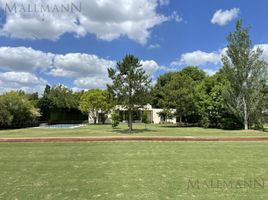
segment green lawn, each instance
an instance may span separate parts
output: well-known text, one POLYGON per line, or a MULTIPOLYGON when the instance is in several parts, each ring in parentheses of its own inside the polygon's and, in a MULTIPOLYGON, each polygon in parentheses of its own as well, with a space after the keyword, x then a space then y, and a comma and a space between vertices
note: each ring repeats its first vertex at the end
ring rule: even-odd
MULTIPOLYGON (((0 130, 0 138, 7 137, 75 137, 98 136, 129 136, 126 124, 122 124, 116 129, 112 129, 111 125, 89 125, 84 127, 72 129, 52 129, 30 128, 26 129, 6 130, 0 130)), ((235 137, 240 136, 268 136, 268 132, 256 131, 251 130, 249 131, 237 130, 239 131, 230 131, 218 129, 191 128, 181 128, 171 125, 167 126, 161 125, 155 125, 151 124, 147 125, 147 129, 144 129, 144 124, 134 124, 135 132, 130 136, 216 136, 218 137, 231 136, 235 137)))
POLYGON ((61 200, 65 199, 74 200, 90 199, 111 200, 117 199, 128 200, 156 200, 175 199, 190 200, 194 199, 203 200, 237 200, 268 199, 268 143, 264 142, 139 142, 96 142, 93 143, 0 143, 0 199, 9 200, 29 200, 46 199, 61 200), (189 179, 193 181, 197 180, 204 181, 237 181, 264 180, 264 187, 243 187, 239 188, 223 187, 209 188, 202 184, 200 189, 189 187, 189 179))

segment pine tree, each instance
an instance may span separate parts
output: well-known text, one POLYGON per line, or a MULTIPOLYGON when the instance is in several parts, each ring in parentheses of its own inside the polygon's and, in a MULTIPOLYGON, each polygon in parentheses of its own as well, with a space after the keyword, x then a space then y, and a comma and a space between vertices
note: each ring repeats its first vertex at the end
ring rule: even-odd
POLYGON ((128 112, 129 131, 132 132, 132 115, 133 111, 138 109, 149 103, 150 99, 148 95, 151 88, 151 80, 144 70, 138 58, 137 58, 132 55, 126 55, 122 62, 118 62, 116 69, 110 68, 108 69, 109 77, 112 79, 113 83, 112 85, 108 85, 108 91, 111 93, 115 100, 116 104, 120 105, 125 108, 128 112))

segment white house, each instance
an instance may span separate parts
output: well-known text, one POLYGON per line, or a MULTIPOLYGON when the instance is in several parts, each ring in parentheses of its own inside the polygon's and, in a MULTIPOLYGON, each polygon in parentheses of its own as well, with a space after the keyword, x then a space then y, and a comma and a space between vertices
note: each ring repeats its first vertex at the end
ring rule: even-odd
MULTIPOLYGON (((174 117, 171 119, 166 119, 168 120, 163 119, 159 116, 159 112, 163 111, 163 109, 156 108, 152 108, 152 106, 148 104, 142 108, 139 108, 138 111, 133 112, 133 122, 135 123, 139 123, 142 121, 141 118, 142 115, 141 114, 142 112, 146 112, 148 117, 148 121, 151 123, 157 124, 165 122, 170 123, 176 123, 176 117, 174 117)), ((127 109, 121 106, 116 106, 116 110, 118 110, 119 111, 120 119, 121 122, 127 123, 128 119, 128 113, 127 109)), ((105 123, 111 123, 111 115, 109 114, 107 119, 106 119, 105 123)), ((102 122, 101 117, 103 117, 103 115, 101 112, 99 116, 100 119, 96 120, 99 122, 102 122)), ((173 114, 175 111, 176 110, 172 110, 173 114)))

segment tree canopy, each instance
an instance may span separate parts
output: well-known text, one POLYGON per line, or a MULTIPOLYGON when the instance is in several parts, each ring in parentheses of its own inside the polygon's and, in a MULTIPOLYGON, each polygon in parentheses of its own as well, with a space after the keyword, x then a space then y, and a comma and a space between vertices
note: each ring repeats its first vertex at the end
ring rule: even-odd
POLYGON ((264 100, 266 95, 264 91, 268 80, 267 73, 267 63, 261 58, 262 50, 258 48, 254 49, 249 34, 249 28, 242 28, 242 20, 237 20, 235 31, 230 33, 227 38, 228 43, 227 48, 226 55, 224 55, 222 60, 224 64, 224 68, 225 76, 228 81, 226 87, 226 94, 225 96, 228 107, 233 114, 237 116, 240 121, 244 123, 244 129, 247 130, 251 125, 262 126, 263 122, 262 118, 265 104, 264 100))
POLYGON ((109 101, 108 98, 108 94, 107 90, 93 89, 91 90, 89 90, 83 93, 83 95, 81 96, 79 108, 82 112, 88 115, 89 122, 91 120, 95 121, 94 122, 94 124, 96 124, 99 117, 99 114, 100 112, 105 115, 102 120, 104 120, 101 122, 105 122, 105 120, 107 117, 107 115, 110 111, 112 107, 112 105, 109 101))
POLYGON ((151 87, 151 80, 143 68, 138 58, 137 58, 132 55, 126 55, 120 63, 118 61, 116 69, 110 68, 108 70, 109 76, 112 80, 112 84, 107 86, 109 91, 113 97, 117 105, 120 105, 128 110, 129 115, 128 117, 129 127, 129 131, 132 131, 132 114, 134 110, 145 105, 150 102, 150 99, 148 98, 151 87))
POLYGON ((48 85, 46 85, 43 95, 39 100, 38 102, 38 106, 40 109, 42 115, 41 120, 46 121, 56 121, 54 122, 69 120, 79 120, 80 118, 84 118, 79 110, 79 104, 80 98, 83 93, 83 91, 75 93, 70 89, 63 85, 56 85, 52 87, 48 85))
POLYGON ((0 127, 19 127, 30 126, 34 124, 40 115, 39 111, 29 99, 29 96, 26 95, 22 92, 17 92, 11 91, 13 92, 7 92, 0 96, 0 127))

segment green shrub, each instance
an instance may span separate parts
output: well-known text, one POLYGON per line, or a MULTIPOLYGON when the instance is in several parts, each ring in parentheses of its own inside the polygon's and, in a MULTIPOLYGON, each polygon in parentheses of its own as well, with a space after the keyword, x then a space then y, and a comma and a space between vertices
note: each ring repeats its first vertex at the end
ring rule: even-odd
POLYGON ((23 127, 32 126, 36 125, 37 119, 40 115, 39 111, 34 105, 28 98, 28 96, 23 93, 19 92, 9 92, 0 96, 0 115, 2 115, 0 118, 0 126, 4 128, 18 128, 23 127))
POLYGON ((147 125, 149 123, 148 116, 146 112, 143 112, 142 115, 142 123, 144 123, 145 125, 145 129, 146 127, 146 123, 147 125))
POLYGON ((113 112, 111 115, 112 123, 112 127, 115 128, 119 125, 120 121, 119 122, 120 118, 119 113, 117 112, 113 112))

